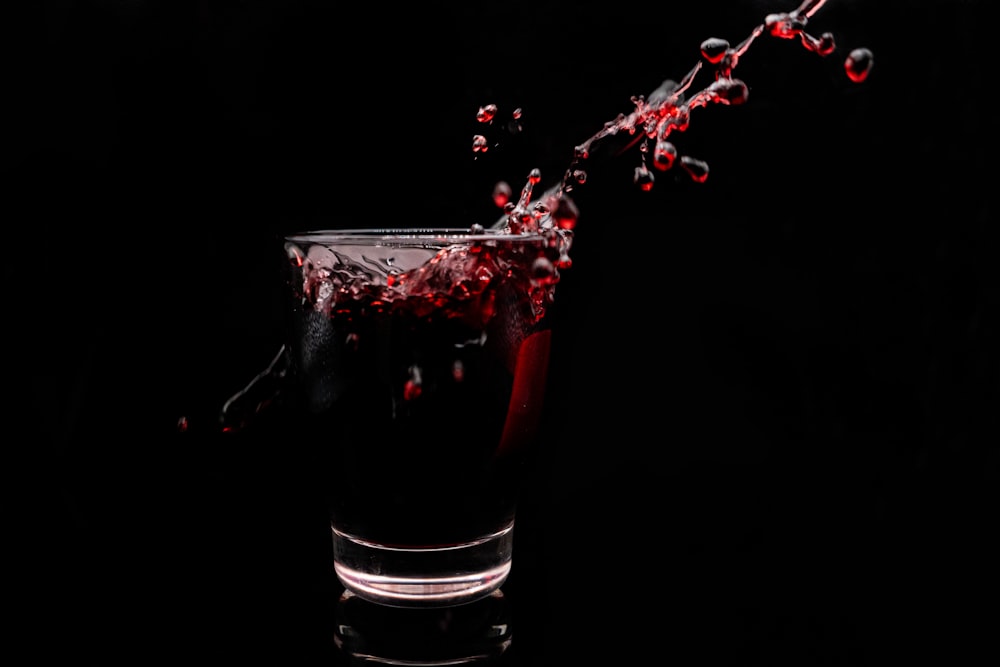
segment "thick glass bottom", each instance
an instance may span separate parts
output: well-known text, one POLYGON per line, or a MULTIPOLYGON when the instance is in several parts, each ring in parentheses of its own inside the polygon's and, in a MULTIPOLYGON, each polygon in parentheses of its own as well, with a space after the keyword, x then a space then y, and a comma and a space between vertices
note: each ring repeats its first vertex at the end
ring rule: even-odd
POLYGON ((452 545, 427 547, 386 545, 364 540, 333 528, 334 565, 337 576, 347 589, 361 598, 384 605, 403 607, 450 606, 464 604, 484 598, 500 587, 510 573, 513 541, 513 522, 501 530, 473 541, 452 545))

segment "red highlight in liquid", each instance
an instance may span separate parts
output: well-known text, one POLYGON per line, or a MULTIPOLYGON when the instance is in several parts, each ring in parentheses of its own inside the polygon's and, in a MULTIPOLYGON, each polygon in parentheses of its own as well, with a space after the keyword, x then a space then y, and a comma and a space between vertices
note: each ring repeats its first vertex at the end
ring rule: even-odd
POLYGON ((548 329, 531 334, 521 343, 516 360, 511 398, 503 431, 496 455, 502 456, 519 448, 535 437, 541 414, 549 364, 551 333, 548 329))

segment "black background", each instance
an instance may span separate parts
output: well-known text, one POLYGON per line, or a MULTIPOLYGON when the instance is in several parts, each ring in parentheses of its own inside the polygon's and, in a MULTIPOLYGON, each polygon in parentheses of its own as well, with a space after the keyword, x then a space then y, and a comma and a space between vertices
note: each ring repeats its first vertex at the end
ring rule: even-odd
MULTIPOLYGON (((674 137, 680 151, 709 162, 712 174, 703 185, 666 173, 647 194, 631 184, 639 150, 596 156, 575 199, 581 211, 571 269, 564 274, 554 311, 556 342, 544 443, 519 513, 515 568, 507 587, 516 629, 509 664, 615 663, 875 665, 932 655, 955 662, 984 649, 997 657, 996 510, 1000 328, 990 86, 990 31, 985 2, 831 0, 810 20, 809 33, 833 32, 839 51, 824 59, 791 41, 758 39, 735 70, 751 89, 747 105, 696 109, 689 131, 674 137), (856 45, 873 49, 876 67, 863 85, 848 82, 840 63, 856 45)), ((11 534, 14 629, 39 657, 123 659, 138 665, 181 656, 232 665, 267 656, 273 664, 324 664, 335 585, 328 571, 328 536, 309 489, 304 445, 272 437, 227 439, 209 433, 218 407, 268 363, 280 345, 280 235, 305 228, 490 223, 499 216, 489 197, 497 179, 519 189, 534 166, 554 183, 579 143, 668 78, 679 79, 697 62, 699 42, 714 35, 738 43, 770 12, 792 10, 793 3, 750 1, 575 6, 567 2, 391 7, 380 3, 83 1, 33 2, 34 15, 8 23, 5 168, 9 207, 4 237, 5 443, 11 534), (498 104, 500 121, 482 127, 474 115, 484 103, 498 104), (471 136, 486 129, 489 152, 473 154, 471 136), (524 110, 519 134, 503 126, 515 107, 524 110), (183 414, 193 426, 182 438, 174 427, 183 414)))

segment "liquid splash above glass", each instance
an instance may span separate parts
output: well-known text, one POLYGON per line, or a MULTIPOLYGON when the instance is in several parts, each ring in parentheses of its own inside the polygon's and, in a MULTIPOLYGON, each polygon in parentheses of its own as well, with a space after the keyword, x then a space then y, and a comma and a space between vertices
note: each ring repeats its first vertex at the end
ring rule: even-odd
MULTIPOLYGON (((568 167, 555 185, 537 194, 543 176, 538 168, 531 170, 517 198, 507 182, 496 183, 491 197, 504 214, 489 227, 472 224, 462 244, 444 244, 416 265, 403 268, 389 266, 393 258, 386 256, 385 270, 372 272, 372 266, 359 267, 355 276, 335 275, 325 258, 309 256, 293 244, 286 246, 289 262, 308 265, 300 294, 317 312, 331 313, 331 309, 350 310, 349 302, 435 305, 461 313, 458 301, 482 300, 484 292, 495 288, 497 275, 519 275, 540 317, 553 298, 560 271, 571 267, 569 252, 579 213, 569 194, 588 180, 584 165, 602 140, 620 135, 628 138, 618 155, 638 146, 639 163, 634 170, 634 183, 641 192, 653 189, 657 174, 680 168, 697 184, 707 181, 710 166, 701 160, 681 153, 671 137, 688 130, 695 110, 714 104, 733 106, 748 102, 749 87, 733 74, 754 43, 764 37, 798 41, 808 51, 826 58, 838 52, 834 37, 828 32, 815 36, 806 31, 810 20, 828 0, 807 0, 790 12, 770 13, 737 44, 715 36, 702 41, 698 61, 680 81, 665 79, 651 94, 632 97, 633 110, 605 123, 601 129, 574 147, 568 167), (494 234, 542 236, 547 243, 524 246, 512 256, 480 244, 494 234)), ((289 370, 289 359, 283 347, 265 370, 224 404, 219 417, 223 432, 238 431, 273 403, 289 370)), ((868 78, 874 63, 873 53, 864 47, 851 50, 842 63, 849 81, 860 84, 868 78)), ((484 104, 475 119, 484 126, 496 123, 500 112, 495 104, 484 104)), ((476 134, 471 142, 473 153, 484 153, 491 148, 485 134, 476 134)), ((523 112, 519 107, 510 113, 507 130, 519 131, 523 112)), ((177 428, 187 430, 188 420, 181 416, 177 428)))
MULTIPOLYGON (((734 46, 727 40, 715 37, 704 40, 700 46, 700 58, 691 70, 678 82, 671 79, 664 80, 648 97, 640 95, 632 98, 634 110, 605 123, 602 129, 575 147, 573 157, 560 182, 532 202, 533 193, 542 176, 538 169, 532 171, 516 202, 510 200, 511 188, 507 183, 498 183, 494 190, 494 202, 506 212, 493 227, 515 233, 553 226, 571 230, 576 225, 577 209, 566 197, 575 187, 586 182, 587 176, 582 164, 590 158, 593 149, 600 140, 625 133, 633 138, 622 152, 638 144, 640 161, 634 172, 634 182, 641 191, 650 191, 656 182, 655 171, 665 172, 679 165, 694 182, 705 182, 709 175, 709 164, 690 156, 681 155, 670 137, 674 132, 688 131, 694 110, 711 104, 740 105, 748 101, 749 87, 733 74, 738 64, 758 38, 765 36, 788 40, 798 39, 805 49, 823 57, 835 54, 837 47, 833 34, 825 31, 818 38, 805 30, 810 19, 828 0, 807 0, 793 11, 769 14, 740 42, 734 46), (706 78, 710 81, 698 90, 695 83, 706 78)), ((874 56, 868 48, 857 47, 847 55, 843 64, 846 76, 854 83, 866 82, 874 63, 874 56)), ((481 123, 492 123, 499 111, 496 105, 489 104, 480 108, 476 119, 481 123)), ((482 134, 473 138, 473 151, 486 151, 487 142, 482 134)), ((512 123, 520 120, 522 111, 518 108, 512 115, 512 123)))

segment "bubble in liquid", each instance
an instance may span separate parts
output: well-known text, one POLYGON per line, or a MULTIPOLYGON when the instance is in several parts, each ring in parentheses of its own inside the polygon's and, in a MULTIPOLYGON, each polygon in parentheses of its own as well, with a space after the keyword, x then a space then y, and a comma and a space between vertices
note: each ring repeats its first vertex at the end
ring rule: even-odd
POLYGON ((853 82, 858 83, 862 82, 866 80, 872 68, 874 57, 872 52, 866 48, 856 48, 850 52, 845 61, 844 66, 846 74, 853 82))
POLYGON ((317 312, 329 313, 331 308, 336 290, 333 280, 326 276, 326 271, 319 270, 316 272, 319 277, 310 285, 312 289, 310 294, 317 312))
POLYGON ((556 272, 556 268, 551 261, 544 257, 537 257, 532 264, 532 280, 537 285, 555 285, 558 275, 556 272))

